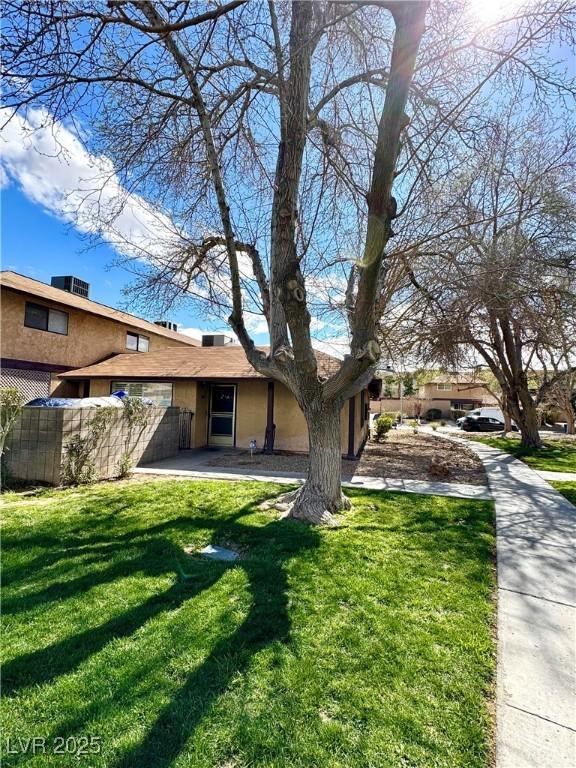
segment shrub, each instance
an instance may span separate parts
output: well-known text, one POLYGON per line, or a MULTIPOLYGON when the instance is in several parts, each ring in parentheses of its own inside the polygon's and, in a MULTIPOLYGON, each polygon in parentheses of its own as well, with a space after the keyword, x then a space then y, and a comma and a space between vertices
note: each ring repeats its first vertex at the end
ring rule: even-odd
POLYGON ((445 420, 441 420, 440 422, 440 426, 446 426, 447 422, 445 420))
POLYGON ((385 414, 381 414, 375 421, 374 426, 374 432, 376 441, 379 442, 384 439, 386 434, 392 429, 394 422, 393 418, 385 414))
POLYGON ((5 443, 9 433, 12 428, 14 423, 20 414, 24 403, 24 398, 17 389, 13 387, 0 389, 0 456, 3 456, 5 443))
POLYGON ((418 429, 419 425, 417 420, 413 419, 409 421, 409 426, 411 426, 414 434, 418 434, 418 429))
POLYGON ((442 414, 440 409, 436 408, 431 408, 426 411, 425 417, 427 421, 434 421, 440 419, 442 414))
POLYGON ((434 422, 430 425, 433 431, 437 431, 439 424, 435 422, 434 422))
POLYGON ((68 441, 64 448, 64 456, 61 468, 61 483, 66 486, 71 486, 89 484, 93 483, 97 479, 94 460, 92 457, 93 446, 92 442, 88 436, 84 437, 79 434, 75 434, 68 441))
POLYGON ((133 468, 133 462, 129 453, 124 451, 118 463, 117 467, 118 477, 125 478, 130 476, 132 472, 133 468))
POLYGON ((99 409, 95 416, 87 424, 86 435, 76 434, 71 437, 64 447, 64 455, 61 470, 61 481, 63 485, 71 486, 94 483, 97 479, 94 458, 95 453, 101 441, 107 430, 113 415, 117 409, 109 407, 99 409))
POLYGON ((434 455, 428 465, 427 470, 429 475, 437 479, 446 480, 451 476, 452 470, 449 462, 438 455, 434 455))

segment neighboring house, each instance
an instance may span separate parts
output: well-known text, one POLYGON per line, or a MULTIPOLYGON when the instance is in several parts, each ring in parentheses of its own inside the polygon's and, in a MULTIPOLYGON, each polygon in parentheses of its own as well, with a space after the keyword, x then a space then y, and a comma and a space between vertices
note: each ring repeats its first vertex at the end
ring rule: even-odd
MULTIPOLYGON (((404 395, 402 399, 402 410, 408 417, 425 416, 428 410, 433 409, 440 410, 442 418, 453 418, 483 405, 497 405, 497 400, 489 392, 470 376, 464 375, 446 375, 437 375, 425 383, 415 386, 416 392, 409 396, 404 395)), ((395 382, 386 386, 386 381, 384 377, 381 397, 376 401, 372 401, 372 410, 378 412, 383 411, 400 412, 400 396, 399 385, 395 382)))
MULTIPOLYGON (((163 349, 140 356, 120 354, 97 364, 60 374, 61 379, 77 385, 92 396, 107 395, 116 390, 123 389, 134 395, 151 397, 159 405, 173 405, 191 411, 193 415, 189 441, 188 447, 223 446, 249 448, 251 441, 256 440, 258 450, 264 447, 266 433, 275 428, 274 450, 306 452, 308 448, 307 426, 303 415, 292 393, 282 384, 265 378, 250 366, 241 346, 231 345, 163 349)), ((364 390, 346 403, 341 416, 341 452, 350 457, 358 454, 368 436, 368 393, 364 390)), ((324 353, 316 352, 320 375, 328 376, 338 369, 340 361, 324 353)))
POLYGON ((98 362, 116 353, 127 352, 136 357, 145 352, 152 352, 170 347, 188 348, 198 346, 200 342, 173 330, 91 300, 87 297, 89 286, 76 278, 52 278, 60 287, 46 284, 10 271, 0 272, 1 298, 1 358, 0 386, 16 386, 27 399, 51 394, 74 396, 87 394, 84 389, 57 378, 59 373, 98 362))

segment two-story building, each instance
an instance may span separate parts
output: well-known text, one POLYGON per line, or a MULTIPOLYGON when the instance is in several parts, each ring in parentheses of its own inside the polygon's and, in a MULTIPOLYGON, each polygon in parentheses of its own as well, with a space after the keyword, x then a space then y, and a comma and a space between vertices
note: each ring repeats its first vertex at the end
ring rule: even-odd
MULTIPOLYGON (((87 296, 87 285, 74 278, 56 278, 51 286, 12 272, 2 272, 1 277, 1 358, 0 387, 16 386, 27 399, 51 394, 72 397, 103 396, 121 389, 132 395, 149 397, 159 406, 177 406, 190 420, 185 447, 223 446, 247 448, 254 440, 260 449, 271 434, 276 449, 298 452, 308 451, 308 437, 305 419, 292 393, 282 384, 266 379, 250 366, 240 345, 227 344, 223 335, 205 335, 201 343, 176 331, 90 300, 87 296)), ((348 457, 357 456, 368 436, 368 392, 364 391, 349 399, 341 414, 341 452, 348 457)), ((326 354, 317 352, 319 375, 330 376, 338 370, 340 361, 326 354)))
POLYGON ((10 271, 4 271, 0 273, 1 333, 0 386, 16 386, 27 399, 47 395, 75 396, 88 394, 88 383, 65 381, 57 377, 59 373, 97 363, 117 353, 139 354, 171 347, 198 347, 200 342, 174 330, 88 299, 89 286, 83 281, 70 277, 52 279, 52 286, 10 271))
POLYGON ((425 418, 429 411, 440 411, 440 418, 452 419, 481 406, 497 406, 497 399, 481 384, 483 383, 470 374, 433 374, 423 383, 419 383, 414 380, 411 387, 407 387, 404 380, 402 394, 397 376, 383 377, 380 398, 372 400, 371 407, 372 412, 388 412, 399 413, 401 409, 403 414, 410 418, 421 416, 425 418))

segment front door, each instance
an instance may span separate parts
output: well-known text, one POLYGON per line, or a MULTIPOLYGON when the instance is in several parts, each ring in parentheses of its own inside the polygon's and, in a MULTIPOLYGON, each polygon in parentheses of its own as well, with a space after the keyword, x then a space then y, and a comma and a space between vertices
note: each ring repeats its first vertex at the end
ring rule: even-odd
POLYGON ((220 446, 233 446, 234 442, 236 395, 236 385, 224 384, 212 384, 210 391, 210 406, 208 432, 208 441, 209 445, 220 446))

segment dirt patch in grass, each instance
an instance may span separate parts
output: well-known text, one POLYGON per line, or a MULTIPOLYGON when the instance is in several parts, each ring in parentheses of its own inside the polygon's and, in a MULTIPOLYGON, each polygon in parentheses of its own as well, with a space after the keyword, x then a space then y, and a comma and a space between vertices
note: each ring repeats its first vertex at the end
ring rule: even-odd
MULTIPOLYGON (((342 475, 346 480, 354 475, 425 480, 438 479, 431 476, 428 469, 433 457, 439 457, 449 468, 449 476, 443 479, 448 482, 486 485, 486 477, 480 460, 471 450, 464 446, 433 435, 420 432, 416 434, 407 430, 392 430, 382 443, 367 442, 360 459, 352 460, 342 459, 342 475)), ((304 455, 289 454, 280 452, 273 455, 256 454, 251 458, 249 451, 237 451, 215 456, 203 464, 207 467, 235 468, 250 471, 306 473, 308 466, 308 457, 304 455)))

